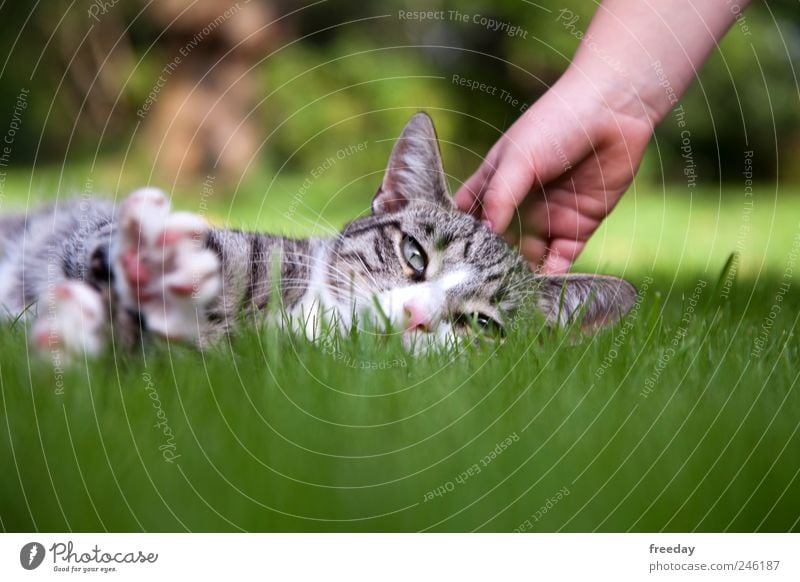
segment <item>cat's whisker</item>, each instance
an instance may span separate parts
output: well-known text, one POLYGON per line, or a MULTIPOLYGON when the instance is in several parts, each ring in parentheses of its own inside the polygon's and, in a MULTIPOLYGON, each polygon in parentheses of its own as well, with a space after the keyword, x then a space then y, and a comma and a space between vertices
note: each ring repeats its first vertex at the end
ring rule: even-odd
MULTIPOLYGON (((363 273, 369 280, 373 285, 373 290, 379 290, 380 286, 377 280, 363 260, 360 255, 356 255, 356 257, 363 268, 363 273)), ((336 258, 341 258, 340 256, 336 258)))

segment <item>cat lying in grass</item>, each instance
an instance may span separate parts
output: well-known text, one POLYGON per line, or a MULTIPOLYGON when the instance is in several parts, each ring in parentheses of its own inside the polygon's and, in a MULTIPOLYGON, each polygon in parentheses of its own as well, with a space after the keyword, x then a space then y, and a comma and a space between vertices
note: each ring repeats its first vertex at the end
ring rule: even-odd
POLYGON ((99 354, 113 337, 124 346, 133 346, 150 334, 205 346, 232 330, 243 313, 254 315, 276 307, 287 316, 279 320, 300 322, 309 338, 316 339, 324 321, 348 330, 360 316, 390 323, 410 340, 424 339, 433 346, 484 331, 498 334, 523 310, 537 309, 550 325, 562 325, 578 319, 584 329, 616 321, 633 306, 637 294, 630 284, 619 278, 589 275, 541 276, 532 273, 526 261, 485 225, 457 209, 450 199, 432 121, 420 112, 411 118, 393 149, 383 181, 373 199, 371 215, 352 221, 337 237, 298 240, 264 234, 210 228, 199 215, 171 211, 166 196, 152 187, 135 191, 117 207, 109 200, 76 201, 50 206, 24 216, 6 216, 0 219, 0 301, 8 314, 32 317, 32 343, 39 351, 58 350, 70 354, 99 354))

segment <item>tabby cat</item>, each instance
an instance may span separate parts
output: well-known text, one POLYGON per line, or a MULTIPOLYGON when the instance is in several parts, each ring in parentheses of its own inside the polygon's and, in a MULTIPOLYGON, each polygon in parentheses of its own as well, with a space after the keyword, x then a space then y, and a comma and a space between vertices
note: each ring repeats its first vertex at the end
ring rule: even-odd
POLYGON ((41 351, 98 354, 112 338, 131 347, 149 334, 206 345, 225 334, 246 314, 281 312, 280 322, 300 325, 311 339, 317 337, 324 321, 348 328, 365 317, 390 323, 409 340, 426 339, 426 346, 487 331, 498 334, 524 310, 538 309, 550 324, 564 324, 578 318, 585 329, 617 320, 632 307, 637 293, 629 283, 613 277, 587 275, 537 276, 520 256, 484 224, 457 209, 450 198, 433 125, 426 113, 413 115, 395 145, 382 182, 372 202, 372 214, 350 222, 336 238, 293 239, 257 233, 209 228, 199 215, 171 211, 166 196, 157 189, 146 188, 135 191, 118 206, 106 200, 83 200, 53 205, 26 215, 0 218, 0 301, 11 318, 21 313, 32 320, 32 344, 41 351))

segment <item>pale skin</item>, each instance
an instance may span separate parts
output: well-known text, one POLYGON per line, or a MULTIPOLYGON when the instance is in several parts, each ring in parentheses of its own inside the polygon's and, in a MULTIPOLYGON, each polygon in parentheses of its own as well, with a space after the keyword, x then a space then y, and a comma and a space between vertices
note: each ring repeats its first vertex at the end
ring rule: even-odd
POLYGON ((604 0, 599 6, 570 65, 561 78, 498 139, 476 172, 457 191, 455 199, 459 207, 490 223, 495 232, 504 233, 534 267, 553 274, 567 272, 592 235, 631 184, 655 127, 664 119, 697 74, 697 72, 749 0, 604 0))

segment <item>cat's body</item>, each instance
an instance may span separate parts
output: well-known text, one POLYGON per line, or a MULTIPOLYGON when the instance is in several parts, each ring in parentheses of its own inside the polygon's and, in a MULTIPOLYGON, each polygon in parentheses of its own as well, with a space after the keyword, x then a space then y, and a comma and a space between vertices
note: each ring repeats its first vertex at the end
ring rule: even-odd
POLYGON ((31 308, 34 344, 43 349, 97 353, 112 334, 130 346, 140 339, 142 332, 207 344, 227 332, 245 315, 272 311, 316 338, 324 320, 347 328, 354 324, 354 317, 388 320, 409 337, 430 339, 439 345, 450 337, 471 333, 478 327, 502 329, 521 309, 539 309, 552 323, 563 323, 580 312, 586 327, 615 320, 632 306, 636 294, 629 284, 611 277, 574 276, 555 278, 535 277, 520 256, 480 222, 456 209, 449 197, 433 128, 426 114, 414 115, 395 146, 384 180, 373 201, 373 214, 350 223, 336 238, 297 240, 257 233, 209 229, 201 218, 187 213, 171 213, 165 195, 149 188, 134 192, 118 207, 104 200, 82 200, 45 208, 28 215, 0 218, 0 302, 11 317, 31 308))

